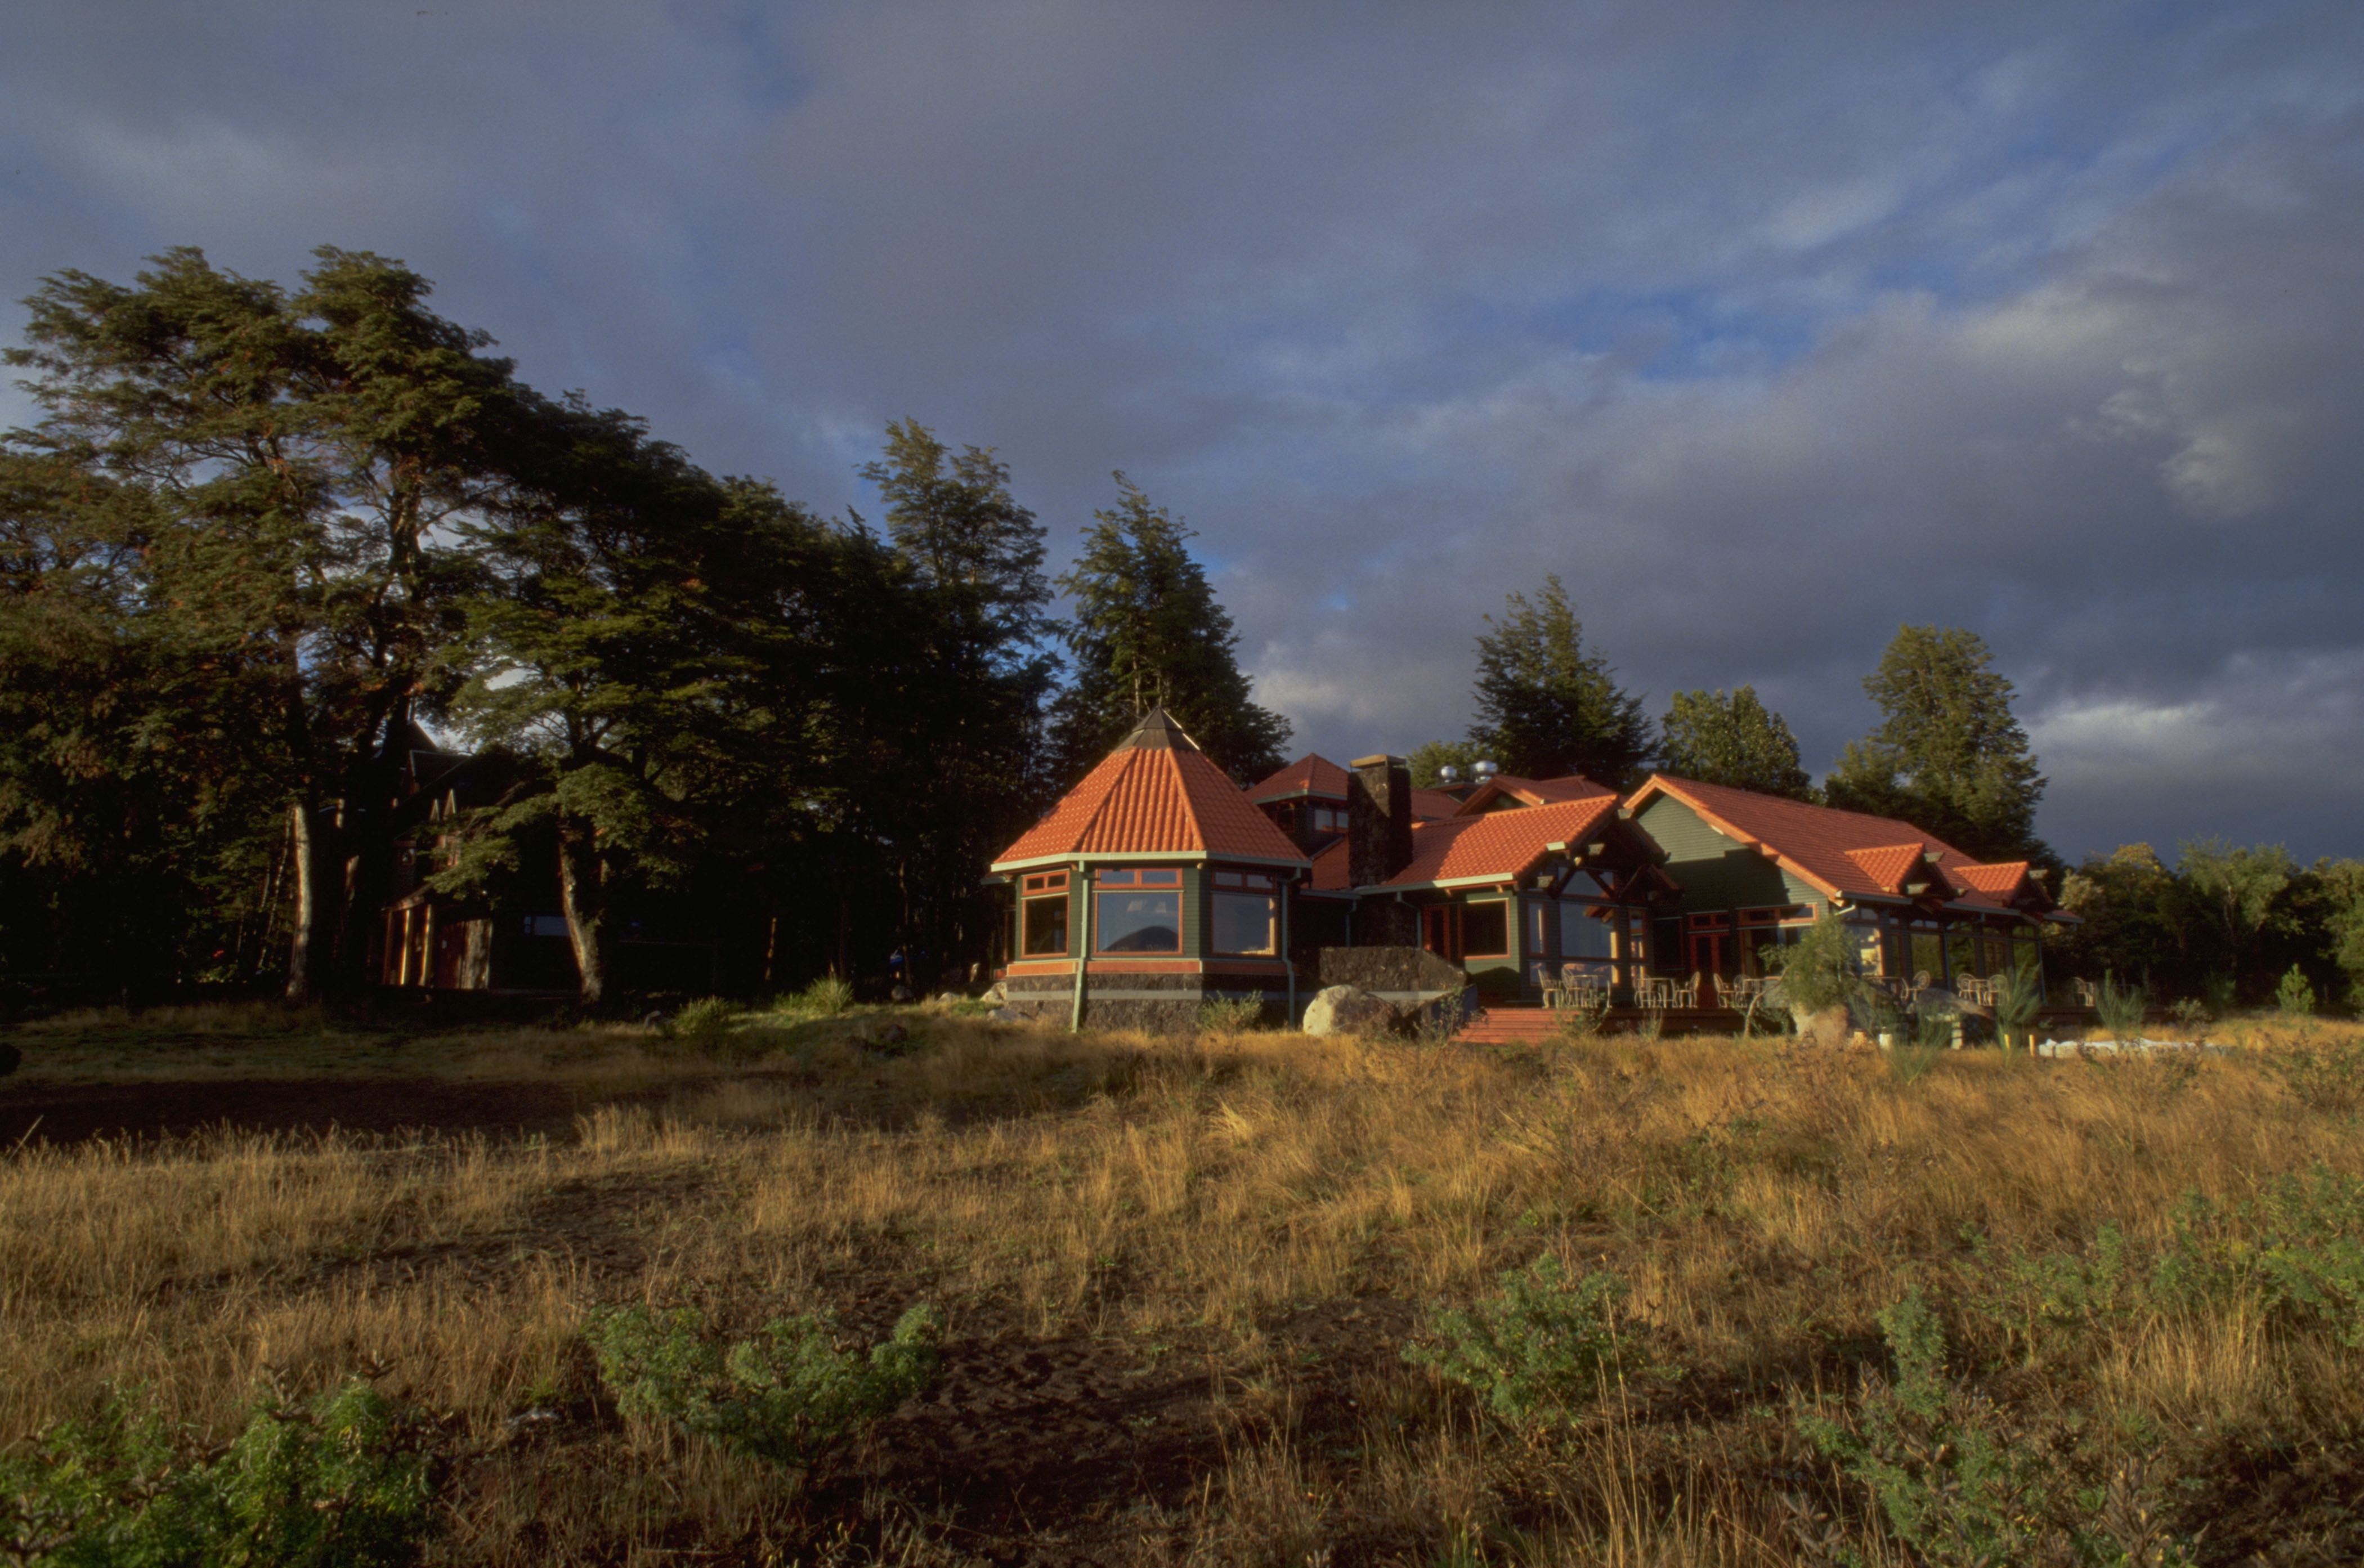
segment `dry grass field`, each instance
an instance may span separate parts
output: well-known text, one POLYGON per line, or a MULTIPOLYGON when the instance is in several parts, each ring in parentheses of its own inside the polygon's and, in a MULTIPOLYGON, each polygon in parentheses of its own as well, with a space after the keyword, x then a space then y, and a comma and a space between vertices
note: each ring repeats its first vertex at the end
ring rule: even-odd
POLYGON ((1978 1051, 1913 1058, 1812 1051, 1780 1040, 1600 1041, 1516 1051, 1253 1034, 1182 1040, 1046 1034, 924 1009, 896 1014, 910 1039, 871 1045, 882 1016, 766 1020, 689 1040, 624 1027, 396 1035, 261 1009, 62 1019, 17 1031, 26 1067, 0 1086, 0 1443, 14 1444, 128 1386, 203 1437, 227 1433, 266 1373, 300 1391, 362 1372, 439 1422, 439 1527, 428 1560, 452 1562, 1216 1563, 2356 1562, 2364 1544, 2364 1030, 2340 1024, 2229 1030, 2236 1049, 2194 1061, 2037 1061, 1978 1051), (864 1344, 920 1302, 943 1320, 937 1382, 809 1474, 779 1469, 617 1413, 584 1336, 599 1307, 695 1306, 722 1332, 820 1307, 864 1344), (1492 1404, 1403 1351, 1451 1339, 1440 1318, 1544 1257, 1622 1284, 1602 1325, 1620 1348, 1544 1413, 1492 1404), (266 1125, 179 1132, 218 1115, 266 1125))

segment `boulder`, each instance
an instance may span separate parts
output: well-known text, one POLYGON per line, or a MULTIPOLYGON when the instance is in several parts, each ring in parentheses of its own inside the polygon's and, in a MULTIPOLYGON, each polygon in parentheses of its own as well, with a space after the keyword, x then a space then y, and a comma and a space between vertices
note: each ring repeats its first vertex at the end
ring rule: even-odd
POLYGON ((1791 1011, 1798 1036, 1803 1042, 1837 1048, 1846 1042, 1850 1033, 1850 1016, 1845 1005, 1812 1010, 1792 1006, 1791 1011))
POLYGON ((1305 1008, 1302 1028, 1306 1034, 1319 1036, 1383 1030, 1391 1025, 1395 1012, 1388 1002, 1354 985, 1333 985, 1318 992, 1305 1008))
POLYGON ((986 1015, 990 1021, 1008 1024, 1029 1022, 1029 1016, 1020 1009, 1005 1005, 986 1015))
POLYGON ((997 981, 984 992, 979 999, 989 1006, 998 1008, 1007 1006, 1009 1003, 1009 992, 1006 981, 997 981))

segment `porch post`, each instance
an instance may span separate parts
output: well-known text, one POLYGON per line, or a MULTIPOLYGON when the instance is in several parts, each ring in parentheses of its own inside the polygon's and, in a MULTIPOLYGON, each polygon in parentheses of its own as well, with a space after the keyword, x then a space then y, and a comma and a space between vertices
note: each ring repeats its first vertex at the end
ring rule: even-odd
POLYGON ((1290 897, 1291 879, 1280 881, 1279 906, 1280 927, 1279 953, 1285 967, 1287 994, 1285 1024, 1291 1029, 1296 1028, 1296 979, 1290 938, 1290 897))
POLYGON ((1078 859, 1074 880, 1075 887, 1080 891, 1082 912, 1078 925, 1080 938, 1074 951, 1073 962, 1075 966, 1070 1033, 1080 1032, 1084 1014, 1086 995, 1086 974, 1091 945, 1091 929, 1093 900, 1087 862, 1078 859))

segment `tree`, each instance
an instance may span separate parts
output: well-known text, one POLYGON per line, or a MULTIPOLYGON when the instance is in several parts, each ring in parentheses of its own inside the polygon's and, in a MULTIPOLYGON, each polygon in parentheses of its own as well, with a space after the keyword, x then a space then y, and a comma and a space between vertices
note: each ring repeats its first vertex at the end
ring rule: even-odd
POLYGON ((861 471, 885 499, 888 541, 900 574, 898 649, 878 684, 894 686, 894 708, 878 710, 894 728, 864 753, 868 765, 849 823, 858 838, 876 846, 885 873, 898 892, 898 946, 935 955, 977 949, 983 936, 977 884, 991 856, 1031 819, 1048 789, 1043 707, 1058 664, 1045 642, 1052 632, 1042 527, 1010 493, 1009 470, 990 450, 969 446, 954 453, 924 427, 908 419, 889 426, 883 457, 861 471), (924 679, 895 675, 892 671, 924 672, 924 679))
POLYGON ((2183 842, 2180 847, 2178 875, 2191 911, 2191 924, 2198 926, 2216 949, 2217 966, 2237 984, 2255 971, 2265 938, 2278 926, 2286 924, 2282 897, 2301 873, 2281 845, 2241 847, 2218 838, 2183 842))
POLYGON ((1824 781, 1831 805, 1901 817, 1982 861, 2030 860, 2056 867, 2058 859, 2034 834, 2034 817, 2045 786, 2024 731, 2012 712, 2014 687, 1992 667, 1992 656, 1981 639, 1966 629, 1905 626, 1901 628, 1864 687, 1884 715, 1881 723, 1866 739, 1850 744, 1824 781))
POLYGON ((68 466, 138 497, 128 544, 139 553, 140 614, 159 623, 158 645, 230 651, 246 681, 246 723, 269 740, 285 806, 298 907, 286 972, 289 995, 308 995, 328 962, 345 984, 359 982, 392 837, 392 792, 415 712, 436 696, 434 651, 456 623, 461 579, 444 523, 483 504, 500 483, 486 462, 486 437, 514 389, 508 362, 482 353, 490 340, 426 311, 427 280, 384 258, 322 248, 299 293, 216 270, 193 248, 166 252, 128 288, 72 271, 50 278, 29 301, 28 347, 7 351, 46 415, 37 430, 14 438, 19 451, 68 466))
POLYGON ((1480 748, 1472 741, 1440 740, 1425 741, 1410 752, 1407 759, 1414 788, 1435 788, 1443 784, 1442 770, 1447 764, 1456 769, 1461 781, 1472 781, 1475 762, 1487 758, 1480 748))
POLYGON ((1291 727, 1285 718, 1253 703, 1251 682, 1236 663, 1237 633, 1187 543, 1194 532, 1153 502, 1121 473, 1116 474, 1120 500, 1113 510, 1097 510, 1075 565, 1056 582, 1076 604, 1066 639, 1073 659, 1074 677, 1054 706, 1054 747, 1058 778, 1069 785, 1095 764, 1150 706, 1162 704, 1207 755, 1240 782, 1254 782, 1281 766, 1291 727))
POLYGON ((1543 778, 1575 772, 1617 788, 1635 782, 1654 750, 1654 738, 1640 699, 1619 689, 1607 661, 1583 646, 1582 630, 1559 579, 1554 574, 1533 604, 1520 593, 1508 595, 1504 618, 1486 617, 1489 631, 1478 638, 1478 662, 1476 691, 1478 719, 1468 740, 1511 774, 1543 778))
POLYGON ((1800 747, 1782 716, 1766 708, 1750 684, 1728 692, 1699 690, 1675 692, 1662 724, 1662 767, 1678 776, 1801 800, 1814 798, 1810 779, 1800 764, 1800 747))

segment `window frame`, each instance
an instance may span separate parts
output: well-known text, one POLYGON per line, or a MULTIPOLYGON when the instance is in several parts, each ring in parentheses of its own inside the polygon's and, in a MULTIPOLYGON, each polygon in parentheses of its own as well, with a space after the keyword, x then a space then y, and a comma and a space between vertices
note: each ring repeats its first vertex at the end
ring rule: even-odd
POLYGON ((1511 906, 1514 900, 1492 898, 1482 900, 1471 900, 1463 902, 1459 921, 1461 957, 1465 959, 1507 959, 1516 957, 1511 950, 1512 927, 1511 906), (1502 924, 1500 945, 1490 951, 1480 951, 1471 944, 1469 927, 1471 916, 1487 908, 1500 913, 1502 924))
POLYGON ((1279 956, 1281 880, 1267 873, 1217 868, 1210 874, 1209 951, 1216 956, 1272 958, 1279 956), (1254 949, 1229 948, 1221 944, 1220 917, 1226 899, 1261 899, 1266 910, 1266 945, 1254 949))
POLYGON ((1092 899, 1092 956, 1118 958, 1167 958, 1183 956, 1189 947, 1187 923, 1188 910, 1183 874, 1178 867, 1122 867, 1095 871, 1087 893, 1092 899), (1110 894, 1121 895, 1169 893, 1175 900, 1174 946, 1166 949, 1111 949, 1107 944, 1107 924, 1098 900, 1110 894))
POLYGON ((1023 875, 1020 888, 1017 941, 1019 960, 1056 959, 1072 957, 1074 918, 1070 873, 1064 870, 1023 875), (1059 923, 1059 947, 1054 951, 1033 951, 1029 947, 1028 917, 1033 905, 1054 903, 1060 907, 1064 915, 1059 923))

